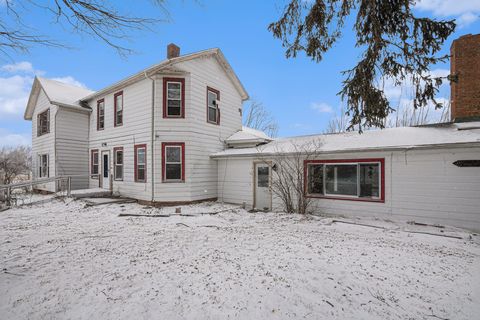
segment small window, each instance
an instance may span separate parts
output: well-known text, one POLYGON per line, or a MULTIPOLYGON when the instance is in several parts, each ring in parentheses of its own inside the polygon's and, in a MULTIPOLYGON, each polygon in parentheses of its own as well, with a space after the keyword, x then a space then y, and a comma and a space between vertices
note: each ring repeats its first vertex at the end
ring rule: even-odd
POLYGON ((123 180, 123 173, 124 155, 123 148, 121 147, 116 147, 118 148, 114 148, 114 180, 119 181, 123 180))
POLYGON ((163 97, 164 95, 163 104, 163 118, 184 118, 185 80, 182 78, 163 78, 163 97))
POLYGON ((221 123, 220 122, 220 114, 219 107, 220 93, 219 91, 209 87, 207 87, 207 122, 217 124, 221 123))
MULTIPOLYGON (((99 154, 98 150, 92 150, 91 153, 91 174, 94 175, 98 175, 99 173, 99 154)), ((98 178, 98 176, 96 176, 92 178, 98 178)))
POLYGON ((144 144, 142 145, 135 145, 134 150, 135 155, 134 156, 135 177, 135 181, 138 182, 146 182, 146 145, 144 144))
POLYGON ((184 143, 163 143, 162 146, 163 172, 162 176, 164 181, 173 181, 184 182, 184 143))
POLYGON ((40 136, 46 134, 50 132, 50 110, 48 109, 43 112, 37 115, 37 136, 40 136))
POLYGON ((48 154, 43 154, 38 156, 38 177, 41 178, 45 178, 49 177, 49 158, 48 154))
POLYGON ((380 197, 380 165, 377 163, 369 163, 365 164, 360 164, 360 197, 372 197, 376 198, 380 197))
POLYGON ((258 166, 257 169, 257 187, 262 187, 266 188, 269 187, 269 167, 267 166, 258 166))
POLYGON ((114 95, 114 127, 123 125, 123 91, 119 92, 114 95))
POLYGON ((104 129, 105 119, 105 106, 104 99, 100 99, 102 100, 97 101, 97 130, 102 130, 104 129))

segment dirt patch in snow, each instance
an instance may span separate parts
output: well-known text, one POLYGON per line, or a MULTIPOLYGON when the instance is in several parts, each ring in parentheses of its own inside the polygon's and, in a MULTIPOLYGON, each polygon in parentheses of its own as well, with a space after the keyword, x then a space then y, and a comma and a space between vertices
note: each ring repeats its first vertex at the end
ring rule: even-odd
POLYGON ((147 217, 117 217, 121 213, 165 215, 174 213, 174 208, 155 209, 134 204, 114 204, 87 208, 82 201, 56 201, 0 213, 0 313, 4 319, 145 319, 153 318, 172 319, 299 319, 436 319, 472 319, 480 313, 480 244, 470 241, 345 224, 325 224, 319 219, 309 219, 296 215, 268 213, 250 213, 233 206, 211 203, 182 207, 182 213, 193 216, 147 217), (215 215, 204 214, 230 209, 215 215))

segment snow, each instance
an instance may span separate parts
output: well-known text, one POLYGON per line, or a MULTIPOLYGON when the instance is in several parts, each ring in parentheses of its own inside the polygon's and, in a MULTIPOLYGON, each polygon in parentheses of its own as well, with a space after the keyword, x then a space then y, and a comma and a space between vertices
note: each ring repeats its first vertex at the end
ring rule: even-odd
POLYGON ((174 214, 175 208, 158 209, 134 204, 114 204, 90 207, 80 200, 55 200, 47 203, 14 209, 0 213, 0 259, 3 271, 0 275, 0 313, 4 319, 147 319, 151 318, 174 319, 299 319, 431 319, 437 317, 451 319, 473 319, 480 313, 480 246, 477 236, 457 230, 463 239, 458 239, 406 232, 386 221, 378 221, 385 229, 331 222, 332 218, 308 217, 278 213, 250 213, 235 206, 218 203, 207 203, 182 207, 182 216, 174 214), (118 217, 120 213, 153 215, 169 214, 169 217, 118 217), (223 211, 214 216, 205 213, 223 211))
POLYGON ((80 87, 73 85, 54 80, 38 77, 37 78, 41 84, 51 102, 53 102, 75 106, 81 107, 79 100, 95 92, 86 88, 80 87))
POLYGON ((361 135, 357 132, 303 136, 277 139, 267 144, 258 147, 241 149, 229 149, 216 153, 212 157, 218 157, 248 155, 266 155, 278 153, 289 153, 294 152, 299 149, 311 147, 320 152, 356 151, 361 150, 380 150, 400 148, 411 148, 429 146, 466 143, 473 144, 480 144, 480 122, 471 122, 468 127, 463 124, 447 124, 440 126, 410 127, 390 128, 388 129, 364 131, 361 135))
POLYGON ((247 127, 243 126, 241 131, 239 131, 235 133, 226 139, 226 142, 230 144, 248 142, 263 142, 272 141, 273 139, 267 135, 267 134, 262 131, 247 127))

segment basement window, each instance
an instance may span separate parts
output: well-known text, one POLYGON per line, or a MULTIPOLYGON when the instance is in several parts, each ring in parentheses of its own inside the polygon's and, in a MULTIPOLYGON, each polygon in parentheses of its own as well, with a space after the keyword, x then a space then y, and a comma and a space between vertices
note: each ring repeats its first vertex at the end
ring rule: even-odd
POLYGON ((37 136, 40 136, 46 134, 50 132, 50 110, 48 109, 43 112, 37 115, 37 136))
POLYGON ((306 191, 307 197, 313 197, 337 199, 350 200, 375 201, 384 201, 384 159, 361 159, 357 160, 314 160, 305 162, 306 182, 306 191))
POLYGON ((184 161, 185 157, 184 150, 184 143, 162 143, 162 167, 163 171, 162 173, 163 181, 168 182, 184 182, 185 178, 184 171, 184 161))
POLYGON ((185 80, 182 78, 164 78, 163 81, 163 118, 184 118, 185 98, 185 80))

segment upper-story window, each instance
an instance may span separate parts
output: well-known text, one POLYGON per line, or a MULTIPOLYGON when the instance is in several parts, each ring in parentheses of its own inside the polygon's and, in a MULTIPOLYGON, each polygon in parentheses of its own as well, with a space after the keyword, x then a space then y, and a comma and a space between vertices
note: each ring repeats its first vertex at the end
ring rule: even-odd
POLYGON ((207 122, 215 124, 220 124, 220 114, 219 105, 218 101, 220 100, 220 93, 218 90, 208 87, 207 88, 207 122))
POLYGON ((100 99, 102 100, 97 101, 97 130, 102 130, 104 129, 105 121, 105 104, 104 99, 100 99))
POLYGON ((163 78, 163 118, 185 118, 185 80, 182 78, 163 78))
POLYGON ((123 91, 119 92, 114 95, 114 127, 123 125, 123 91))
POLYGON ((42 136, 40 135, 46 134, 50 132, 50 110, 48 109, 43 112, 37 115, 37 136, 42 136))

